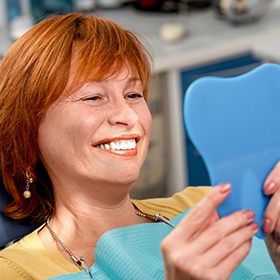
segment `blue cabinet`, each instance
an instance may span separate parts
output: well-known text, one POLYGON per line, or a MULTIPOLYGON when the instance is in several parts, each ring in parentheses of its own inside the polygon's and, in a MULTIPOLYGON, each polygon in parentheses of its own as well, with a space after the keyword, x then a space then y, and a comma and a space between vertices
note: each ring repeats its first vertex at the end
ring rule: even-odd
MULTIPOLYGON (((212 64, 204 65, 200 67, 191 69, 187 69, 183 70, 181 74, 182 84, 182 92, 184 96, 186 90, 191 83, 198 78, 204 76, 209 76, 230 77, 240 75, 252 69, 261 64, 260 60, 257 59, 249 53, 235 57, 232 57, 225 60, 218 61, 212 64)), ((186 132, 186 152, 188 178, 188 185, 195 186, 210 185, 208 173, 203 160, 201 156, 191 141, 186 132)))

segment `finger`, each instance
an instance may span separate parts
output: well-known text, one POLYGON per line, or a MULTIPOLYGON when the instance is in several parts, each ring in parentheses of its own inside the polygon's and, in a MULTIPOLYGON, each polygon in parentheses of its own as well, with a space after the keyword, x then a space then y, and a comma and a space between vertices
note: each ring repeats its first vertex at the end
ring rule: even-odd
POLYGON ((274 193, 279 189, 280 185, 280 160, 274 167, 270 173, 267 177, 264 183, 264 192, 266 195, 270 195, 274 193))
POLYGON ((264 233, 267 234, 271 233, 272 231, 276 230, 277 232, 276 234, 280 233, 280 226, 276 225, 278 219, 280 214, 280 207, 279 203, 280 191, 280 160, 275 166, 267 177, 264 184, 264 193, 267 195, 273 195, 269 202, 264 214, 262 228, 264 233))
POLYGON ((273 240, 275 244, 275 246, 278 246, 276 247, 280 246, 280 219, 277 219, 276 223, 273 229, 272 234, 273 240))
MULTIPOLYGON (((243 238, 247 241, 247 238, 251 238, 256 232, 258 228, 258 225, 254 223, 252 226, 252 223, 255 216, 254 211, 238 211, 226 217, 221 219, 214 223, 206 229, 197 237, 196 248, 193 249, 199 253, 202 253, 211 248, 223 240, 225 240, 231 235, 244 229, 248 231, 248 235, 241 236, 239 241, 242 242, 243 238), (253 232, 249 230, 253 227, 253 232)), ((224 248, 223 244, 220 245, 224 248)), ((238 245, 239 242, 235 243, 238 245)))
POLYGON ((171 232, 172 236, 178 240, 182 239, 183 241, 190 239, 209 223, 210 220, 213 219, 213 215, 216 211, 217 206, 223 202, 226 198, 230 192, 231 188, 230 184, 223 183, 218 185, 209 191, 197 205, 185 216, 177 227, 171 232))
POLYGON ((206 256, 209 260, 206 261, 212 266, 216 266, 219 265, 222 261, 230 255, 233 255, 234 253, 239 247, 248 242, 251 242, 252 238, 257 231, 258 227, 257 223, 252 223, 250 224, 245 226, 223 238, 213 246, 205 253, 202 254, 206 256))
POLYGON ((231 234, 225 239, 220 240, 217 244, 210 249, 202 253, 198 254, 195 247, 191 242, 186 242, 175 251, 168 255, 168 262, 172 264, 171 267, 176 270, 178 275, 191 275, 195 279, 228 279, 225 275, 230 276, 235 269, 242 261, 249 252, 251 245, 251 239, 257 229, 257 225, 255 225, 253 230, 249 225, 244 227, 238 231, 231 234), (220 272, 223 277, 216 277, 220 272), (233 258, 232 262, 228 261, 233 258), (213 273, 213 277, 209 277, 213 273))
POLYGON ((215 222, 220 219, 218 212, 215 210, 215 211, 210 218, 207 225, 206 226, 213 224, 215 222))
POLYGON ((263 229, 264 233, 268 234, 275 230, 280 234, 280 223, 279 219, 280 213, 280 188, 278 191, 274 193, 274 194, 271 198, 267 207, 264 214, 263 223, 263 229))
POLYGON ((249 240, 240 245, 239 247, 234 250, 226 257, 221 260, 213 269, 209 271, 209 275, 210 275, 209 279, 230 279, 231 276, 238 266, 239 266, 249 253, 252 246, 252 242, 253 241, 249 240))

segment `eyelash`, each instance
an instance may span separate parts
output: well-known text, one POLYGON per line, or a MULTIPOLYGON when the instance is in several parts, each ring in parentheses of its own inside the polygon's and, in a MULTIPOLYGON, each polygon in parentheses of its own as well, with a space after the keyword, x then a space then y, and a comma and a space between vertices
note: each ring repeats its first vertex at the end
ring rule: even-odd
POLYGON ((140 98, 143 98, 143 94, 137 93, 130 93, 126 96, 129 98, 135 99, 138 98, 136 99, 140 98))
MULTIPOLYGON (((143 95, 139 93, 130 93, 126 95, 126 98, 135 99, 139 99, 143 98, 143 95)), ((84 98, 81 100, 88 101, 96 101, 102 98, 98 97, 100 96, 92 96, 84 98)))
POLYGON ((91 96, 89 97, 83 98, 84 101, 95 101, 100 99, 100 97, 98 96, 91 96))

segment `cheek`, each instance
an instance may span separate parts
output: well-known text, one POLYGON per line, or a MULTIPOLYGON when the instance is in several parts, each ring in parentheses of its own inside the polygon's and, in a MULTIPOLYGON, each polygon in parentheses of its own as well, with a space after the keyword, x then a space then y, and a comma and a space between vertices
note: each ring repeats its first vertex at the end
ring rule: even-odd
POLYGON ((67 172, 72 169, 72 166, 74 166, 74 162, 78 162, 84 158, 86 154, 87 150, 84 148, 88 146, 88 133, 89 132, 85 133, 86 129, 82 125, 78 125, 78 123, 63 123, 59 121, 54 125, 47 127, 43 125, 39 130, 38 141, 38 145, 41 155, 41 159, 48 171, 52 173, 59 172, 67 172))
POLYGON ((142 121, 142 125, 147 135, 151 135, 150 134, 152 123, 152 116, 150 111, 147 106, 144 111, 141 114, 142 118, 141 123, 142 121))
POLYGON ((39 128, 38 135, 38 146, 42 156, 44 160, 45 161, 49 163, 54 161, 57 160, 62 152, 62 147, 63 149, 68 146, 64 143, 66 142, 65 138, 65 128, 60 125, 59 121, 55 120, 52 122, 47 121, 49 120, 44 120, 40 126, 39 128))
POLYGON ((51 162, 60 158, 68 156, 72 153, 73 147, 79 147, 79 141, 85 138, 85 131, 89 131, 81 121, 82 117, 81 115, 79 121, 71 116, 70 112, 65 114, 62 109, 60 114, 57 113, 57 111, 53 112, 48 112, 44 119, 39 127, 38 136, 38 146, 40 150, 42 157, 46 160, 51 162))
POLYGON ((56 150, 69 150, 81 147, 82 143, 85 145, 89 142, 92 134, 95 130, 95 120, 88 118, 87 119, 80 115, 79 119, 65 118, 56 119, 56 120, 50 123, 42 123, 39 129, 38 142, 39 148, 42 148, 56 150))

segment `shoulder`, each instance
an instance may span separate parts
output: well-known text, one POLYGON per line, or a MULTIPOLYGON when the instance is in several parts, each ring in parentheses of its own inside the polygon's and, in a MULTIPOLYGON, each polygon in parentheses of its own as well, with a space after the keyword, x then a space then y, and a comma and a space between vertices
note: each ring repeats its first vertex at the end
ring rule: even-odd
POLYGON ((0 279, 3 280, 15 280, 13 279, 22 280, 29 280, 33 279, 24 272, 21 268, 12 261, 0 255, 0 279))
POLYGON ((39 228, 26 236, 17 242, 0 251, 0 280, 6 280, 15 279, 19 280, 26 279, 46 279, 60 275, 79 271, 75 264, 68 261, 56 250, 47 250, 43 245, 38 235, 39 228), (6 274, 10 277, 3 278, 6 274))
POLYGON ((172 218, 199 202, 201 199, 212 187, 188 187, 180 192, 176 193, 171 197, 163 198, 157 198, 141 200, 133 200, 133 202, 138 208, 144 212, 151 214, 160 213, 168 218, 172 218))
POLYGON ((33 233, 29 234, 22 239, 10 245, 4 249, 0 251, 0 279, 20 279, 18 280, 25 279, 32 279, 26 272, 22 265, 24 263, 27 261, 28 251, 25 250, 25 246, 26 242, 30 243, 34 242, 36 236, 35 232, 31 232, 33 233))

